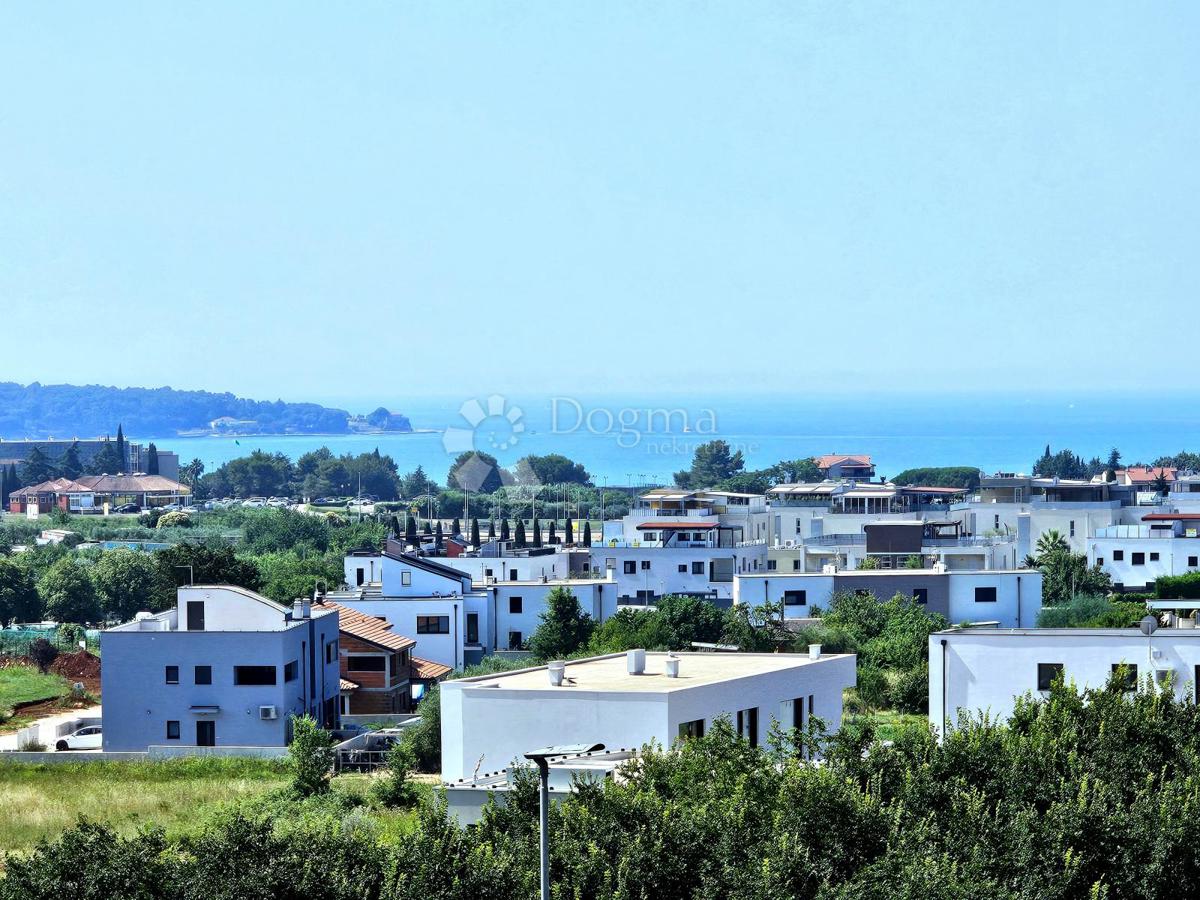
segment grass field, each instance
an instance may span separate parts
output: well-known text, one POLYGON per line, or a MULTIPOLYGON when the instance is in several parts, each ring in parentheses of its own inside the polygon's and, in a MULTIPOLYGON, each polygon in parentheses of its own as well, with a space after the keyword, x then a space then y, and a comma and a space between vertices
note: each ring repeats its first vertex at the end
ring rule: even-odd
POLYGON ((19 704, 35 702, 62 696, 70 690, 70 684, 64 677, 53 674, 41 674, 35 667, 25 666, 12 666, 0 669, 0 721, 5 713, 10 713, 19 704))
MULTIPOLYGON (((176 835, 198 830, 208 818, 234 806, 251 810, 257 802, 269 803, 263 814, 280 823, 297 804, 290 801, 271 803, 269 793, 288 784, 289 776, 282 761, 228 758, 195 758, 158 762, 116 762, 39 765, 0 762, 0 868, 4 851, 28 850, 43 839, 54 839, 82 816, 107 824, 122 833, 131 833, 144 825, 157 825, 176 835)), ((381 838, 409 831, 414 823, 414 813, 364 807, 378 827, 381 838)), ((369 776, 347 775, 334 779, 334 792, 360 798, 366 797, 371 781, 369 776)))
POLYGON ((928 717, 920 714, 906 714, 887 710, 870 713, 856 714, 847 717, 847 721, 858 719, 868 719, 872 721, 876 728, 877 737, 881 740, 894 740, 903 728, 910 727, 926 728, 928 724, 928 717))

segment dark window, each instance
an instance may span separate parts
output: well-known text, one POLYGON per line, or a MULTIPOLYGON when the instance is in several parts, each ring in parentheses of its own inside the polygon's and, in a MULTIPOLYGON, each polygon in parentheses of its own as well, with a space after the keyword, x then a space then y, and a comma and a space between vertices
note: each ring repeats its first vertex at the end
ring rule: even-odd
POLYGON ((468 613, 466 619, 466 642, 472 644, 478 643, 479 639, 479 617, 477 613, 468 613))
POLYGON ((703 575, 705 571, 705 563, 702 561, 694 561, 692 564, 692 574, 697 575, 703 575))
POLYGON ((793 559, 793 571, 800 571, 802 562, 800 559, 793 559))
POLYGON ((912 592, 913 600, 918 604, 925 605, 928 601, 928 588, 914 588, 912 592))
POLYGON ((681 723, 678 730, 678 736, 682 739, 694 739, 703 737, 704 733, 704 719, 698 719, 692 721, 681 723))
POLYGON ((806 590, 788 590, 784 592, 783 598, 785 606, 801 606, 806 605, 806 590))
POLYGON ((205 613, 203 601, 188 601, 186 605, 187 626, 187 630, 205 630, 205 613))
POLYGON ((1188 563, 1187 563, 1189 567, 1197 567, 1200 563, 1200 557, 1196 556, 1189 556, 1188 559, 1188 563))
POLYGON ((777 567, 777 560, 773 559, 769 559, 767 562, 767 571, 776 571, 777 567))
POLYGON ((509 645, 508 649, 513 650, 520 650, 523 642, 523 634, 519 631, 509 631, 509 645))
POLYGON ((803 730, 804 726, 804 716, 805 702, 803 696, 792 700, 792 727, 798 730, 803 730))
POLYGON ((165 667, 165 680, 167 684, 179 684, 179 667, 176 665, 169 665, 165 667))
POLYGON ((748 709, 738 711, 736 717, 736 725, 738 734, 746 739, 752 747, 758 747, 758 707, 753 707, 748 709))
POLYGON ((997 589, 994 587, 975 587, 975 602, 979 603, 984 602, 996 602, 997 598, 997 589))
POLYGON ((449 634, 449 616, 417 616, 416 629, 418 634, 449 634))
POLYGON ((656 540, 657 536, 655 532, 645 532, 643 535, 643 540, 647 542, 652 542, 656 540))
POLYGON ((367 656, 349 655, 347 658, 349 671, 364 672, 384 672, 386 659, 382 656, 367 656))
POLYGON ((180 740, 180 722, 177 720, 168 720, 166 723, 166 738, 170 740, 180 740))
POLYGON ((1096 565, 1100 567, 1104 566, 1105 561, 1104 557, 1096 557, 1096 565))
POLYGON ((515 581, 519 580, 518 575, 518 569, 509 569, 509 581, 515 581))
POLYGON ((641 570, 648 570, 652 567, 649 560, 642 560, 640 563, 641 570))
POLYGON ((1039 663, 1037 667, 1038 691, 1049 691, 1053 682, 1063 670, 1064 667, 1062 663, 1039 663))
POLYGON ((1069 536, 1074 538, 1075 534, 1075 521, 1070 519, 1069 524, 1069 536))
POLYGON ((1145 552, 1133 552, 1131 555, 1131 565, 1138 566, 1145 564, 1145 552))
POLYGON ((412 575, 411 570, 402 570, 401 575, 401 582, 402 586, 411 586, 412 580, 412 575))
POLYGON ((1150 552, 1150 561, 1159 561, 1160 556, 1158 552, 1150 552))
POLYGON ((1111 667, 1113 673, 1115 674, 1119 672, 1123 674, 1122 682, 1124 690, 1129 691, 1137 690, 1138 676, 1138 667, 1136 664, 1122 663, 1114 663, 1111 667))
POLYGON ((277 671, 275 666, 234 666, 234 685, 251 686, 275 685, 277 681, 277 671))
POLYGON ((687 573, 688 569, 687 564, 678 564, 678 573, 687 573))
POLYGON ((808 712, 810 716, 814 713, 814 707, 815 695, 808 695, 808 712))
POLYGON ((356 568, 356 583, 359 587, 364 583, 365 577, 365 570, 361 567, 356 568))
POLYGON ((326 663, 331 664, 336 660, 338 653, 338 644, 336 640, 326 645, 325 649, 326 659, 326 663))
POLYGON ((194 677, 194 683, 197 685, 212 685, 212 668, 208 665, 199 665, 195 666, 194 677))
POLYGON ((1124 561, 1124 550, 1114 550, 1112 553, 1112 559, 1115 561, 1124 561))
POLYGON ((636 574, 636 562, 631 560, 623 561, 623 570, 624 574, 636 574))
POLYGON ((636 590, 636 597, 638 601, 644 604, 649 604, 654 602, 656 596, 654 590, 636 590))
POLYGON ((521 614, 523 610, 523 598, 519 596, 511 596, 509 599, 509 610, 510 614, 521 614))
POLYGON ((196 726, 196 746, 215 746, 215 722, 211 721, 197 721, 196 726))
POLYGON ((485 568, 485 577, 493 577, 493 569, 489 568, 485 568))
POLYGON ((296 680, 298 676, 298 661, 294 660, 285 664, 284 671, 284 683, 296 680))

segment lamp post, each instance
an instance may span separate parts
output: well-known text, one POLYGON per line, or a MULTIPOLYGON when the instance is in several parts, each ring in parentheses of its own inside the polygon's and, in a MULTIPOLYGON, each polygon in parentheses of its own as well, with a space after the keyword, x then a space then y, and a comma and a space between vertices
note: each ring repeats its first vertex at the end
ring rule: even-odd
POLYGON ((539 803, 540 837, 540 900, 550 900, 548 828, 548 812, 549 804, 548 781, 548 760, 555 757, 592 752, 605 749, 603 743, 551 746, 526 753, 525 758, 534 762, 538 767, 540 784, 539 803))

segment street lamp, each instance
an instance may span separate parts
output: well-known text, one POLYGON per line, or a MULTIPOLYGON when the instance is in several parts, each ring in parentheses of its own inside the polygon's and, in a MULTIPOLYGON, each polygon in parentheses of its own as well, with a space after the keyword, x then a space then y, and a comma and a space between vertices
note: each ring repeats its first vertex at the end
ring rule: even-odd
POLYGON ((525 753, 525 758, 534 762, 539 769, 540 792, 539 810, 540 828, 540 900, 550 900, 549 882, 548 812, 549 804, 548 786, 549 758, 593 752, 605 749, 603 743, 552 746, 525 753))

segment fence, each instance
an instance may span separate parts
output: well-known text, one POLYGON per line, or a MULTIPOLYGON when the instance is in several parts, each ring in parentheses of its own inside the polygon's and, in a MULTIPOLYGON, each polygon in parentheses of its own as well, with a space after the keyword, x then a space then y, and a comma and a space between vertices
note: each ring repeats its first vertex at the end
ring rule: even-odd
MULTIPOLYGON (((61 652, 73 652, 79 649, 78 644, 63 636, 58 628, 31 627, 23 628, 14 628, 0 629, 0 656, 28 656, 30 644, 39 639, 46 639, 61 652)), ((86 630, 84 636, 88 651, 98 655, 100 642, 100 632, 96 630, 86 630)))

